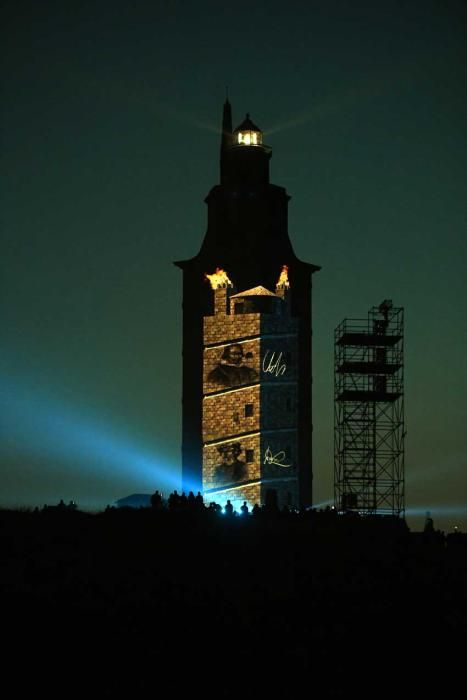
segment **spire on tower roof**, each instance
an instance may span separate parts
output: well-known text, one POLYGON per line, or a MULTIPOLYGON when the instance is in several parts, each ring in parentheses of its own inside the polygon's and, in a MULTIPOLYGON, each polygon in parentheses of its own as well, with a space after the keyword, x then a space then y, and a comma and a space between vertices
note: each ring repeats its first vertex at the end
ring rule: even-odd
POLYGON ((225 152, 232 142, 232 109, 227 95, 223 106, 222 129, 220 155, 220 168, 221 182, 223 182, 225 174, 225 152))

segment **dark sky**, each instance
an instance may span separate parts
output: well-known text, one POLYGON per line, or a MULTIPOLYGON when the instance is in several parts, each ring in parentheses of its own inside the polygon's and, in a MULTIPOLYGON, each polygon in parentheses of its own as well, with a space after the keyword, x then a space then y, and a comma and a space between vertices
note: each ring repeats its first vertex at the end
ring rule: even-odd
POLYGON ((1 505, 33 505, 75 499, 82 508, 101 507, 131 493, 180 488, 181 394, 181 272, 171 263, 197 253, 206 227, 205 195, 218 180, 218 151, 221 110, 227 84, 237 125, 248 111, 273 150, 272 181, 287 188, 291 196, 289 233, 298 256, 323 267, 314 278, 314 478, 316 504, 333 498, 333 330, 344 317, 365 317, 369 307, 387 298, 406 309, 406 505, 412 527, 430 510, 438 528, 467 527, 466 389, 467 247, 467 11, 463 0, 382 1, 334 0, 236 3, 175 1, 91 2, 16 2, 4 2, 2 14, 2 204, 2 401, 4 410, 0 491, 1 505))

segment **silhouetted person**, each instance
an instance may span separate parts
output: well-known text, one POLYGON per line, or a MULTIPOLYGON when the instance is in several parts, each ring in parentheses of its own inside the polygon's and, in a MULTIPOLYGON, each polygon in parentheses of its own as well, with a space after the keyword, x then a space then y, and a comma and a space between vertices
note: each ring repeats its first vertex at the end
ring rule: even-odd
POLYGON ((208 374, 208 381, 226 387, 232 387, 253 382, 258 380, 258 373, 252 368, 243 364, 243 349, 241 344, 233 344, 226 347, 221 357, 220 363, 208 374))
POLYGON ((261 512, 260 505, 259 507, 258 503, 255 503, 252 510, 252 514, 255 516, 259 515, 261 512))
POLYGON ((227 500, 227 502, 225 506, 225 511, 226 515, 233 515, 233 512, 234 510, 230 500, 227 500))
POLYGON ((198 491, 196 496, 195 499, 196 503, 196 507, 201 510, 204 506, 204 502, 203 497, 200 491, 198 491))
POLYGON ((162 496, 158 490, 156 490, 152 495, 150 500, 151 502, 151 507, 155 509, 160 509, 162 505, 162 496))
POLYGON ((248 515, 249 511, 246 501, 244 501, 240 509, 243 516, 244 515, 248 515))
POLYGON ((189 510, 194 510, 196 503, 195 496, 192 490, 189 491, 187 502, 188 500, 188 507, 191 509, 189 510))
POLYGON ((434 533, 434 523, 432 518, 431 517, 430 512, 427 512, 424 527, 424 532, 427 533, 434 533))
POLYGON ((170 510, 175 510, 179 507, 180 503, 180 497, 176 489, 169 495, 168 504, 170 510))

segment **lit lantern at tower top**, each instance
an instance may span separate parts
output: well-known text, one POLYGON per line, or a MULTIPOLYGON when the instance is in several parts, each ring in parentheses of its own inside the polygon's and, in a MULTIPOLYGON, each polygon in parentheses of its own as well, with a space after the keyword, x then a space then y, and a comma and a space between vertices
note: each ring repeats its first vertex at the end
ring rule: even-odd
POLYGON ((243 146, 262 146, 262 131, 252 122, 248 113, 247 114, 245 120, 233 131, 233 144, 243 146))

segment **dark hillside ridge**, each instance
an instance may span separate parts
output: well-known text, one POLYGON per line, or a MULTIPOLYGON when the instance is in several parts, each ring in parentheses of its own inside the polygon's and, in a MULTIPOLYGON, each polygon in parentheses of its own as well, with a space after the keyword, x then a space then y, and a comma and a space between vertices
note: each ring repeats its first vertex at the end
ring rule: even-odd
POLYGON ((467 624, 467 536, 463 534, 410 533, 402 521, 344 518, 328 513, 281 514, 263 513, 257 516, 223 516, 209 510, 179 512, 145 509, 111 509, 97 515, 53 509, 37 512, 0 511, 2 616, 5 645, 4 683, 28 692, 46 688, 48 696, 93 693, 93 697, 166 691, 183 695, 202 688, 207 696, 287 697, 300 692, 304 683, 324 697, 345 697, 354 682, 369 688, 374 684, 389 691, 397 688, 403 673, 423 691, 447 675, 449 688, 462 667, 460 661, 467 624), (421 652, 422 664, 415 659, 421 652))

